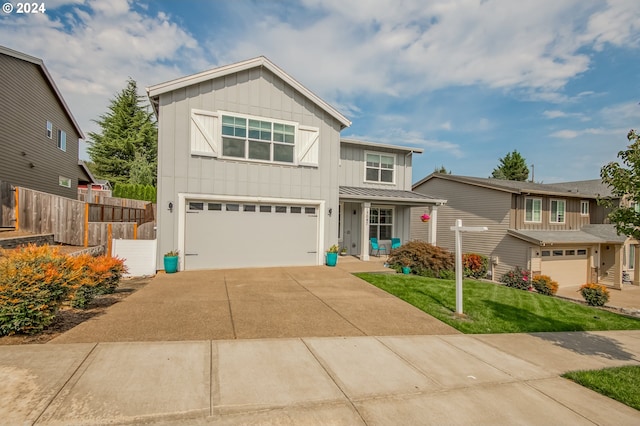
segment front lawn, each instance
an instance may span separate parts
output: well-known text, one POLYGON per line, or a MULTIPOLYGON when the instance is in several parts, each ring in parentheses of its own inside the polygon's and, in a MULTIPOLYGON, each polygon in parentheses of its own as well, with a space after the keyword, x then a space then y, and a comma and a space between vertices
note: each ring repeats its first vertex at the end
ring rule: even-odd
POLYGON ((599 370, 567 372, 563 376, 576 382, 581 385, 614 399, 640 411, 640 366, 625 366, 599 370))
POLYGON ((392 294, 461 331, 468 334, 573 331, 617 330, 640 329, 640 319, 632 318, 548 296, 489 283, 471 280, 465 280, 463 284, 464 289, 463 308, 466 318, 455 318, 455 281, 421 277, 413 275, 360 273, 356 276, 392 294))

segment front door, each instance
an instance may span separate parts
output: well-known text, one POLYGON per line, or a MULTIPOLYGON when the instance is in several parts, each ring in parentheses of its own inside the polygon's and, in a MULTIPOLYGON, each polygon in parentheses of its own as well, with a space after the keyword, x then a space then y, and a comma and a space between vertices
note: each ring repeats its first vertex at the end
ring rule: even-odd
POLYGON ((347 247, 349 255, 360 255, 360 228, 361 208, 359 204, 351 203, 345 203, 343 216, 344 220, 343 241, 343 245, 347 247))

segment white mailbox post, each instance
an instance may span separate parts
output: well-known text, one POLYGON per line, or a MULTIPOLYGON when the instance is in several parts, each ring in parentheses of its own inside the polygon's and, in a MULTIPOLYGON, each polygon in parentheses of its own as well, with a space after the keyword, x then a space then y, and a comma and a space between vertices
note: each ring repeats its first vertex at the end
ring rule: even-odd
POLYGON ((455 232, 455 260, 456 292, 456 314, 463 315, 463 296, 462 279, 463 275, 462 252, 461 232, 483 232, 489 229, 486 227, 463 227, 461 219, 457 219, 454 227, 453 225, 450 229, 455 232))

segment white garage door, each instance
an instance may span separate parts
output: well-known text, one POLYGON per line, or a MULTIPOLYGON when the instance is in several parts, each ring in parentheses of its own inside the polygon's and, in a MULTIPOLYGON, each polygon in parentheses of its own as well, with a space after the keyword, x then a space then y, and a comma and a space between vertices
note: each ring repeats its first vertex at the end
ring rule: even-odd
POLYGON ((187 201, 184 260, 185 270, 273 266, 314 265, 318 263, 318 206, 312 206, 267 204, 209 201, 187 201))
POLYGON ((575 286, 584 284, 588 282, 588 273, 589 269, 588 256, 588 250, 583 248, 556 248, 542 250, 542 255, 541 270, 542 274, 550 276, 553 280, 558 282, 559 287, 575 286))

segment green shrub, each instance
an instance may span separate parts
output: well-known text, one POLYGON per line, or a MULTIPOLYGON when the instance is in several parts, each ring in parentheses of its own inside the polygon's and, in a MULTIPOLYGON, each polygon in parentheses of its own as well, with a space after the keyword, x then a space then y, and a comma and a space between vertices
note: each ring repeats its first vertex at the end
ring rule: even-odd
POLYGON ((587 303, 591 306, 604 306, 609 300, 609 292, 605 286, 592 283, 588 283, 581 286, 580 291, 581 294, 587 303))
POLYGON ((504 283, 506 286, 523 290, 529 290, 531 286, 530 274, 528 270, 523 270, 516 266, 515 268, 506 273, 500 278, 500 282, 504 283))
POLYGON ((538 293, 546 295, 555 295, 558 289, 558 283, 552 280, 549 276, 543 275, 535 275, 532 280, 532 284, 538 293))
POLYGON ((412 272, 416 274, 441 278, 444 271, 454 271, 455 263, 453 254, 437 246, 432 245, 422 241, 410 241, 391 252, 387 263, 393 268, 404 266, 406 264, 411 267, 412 272))
POLYGON ((464 276, 478 279, 483 278, 486 276, 488 269, 488 258, 483 255, 475 253, 463 253, 464 276))

